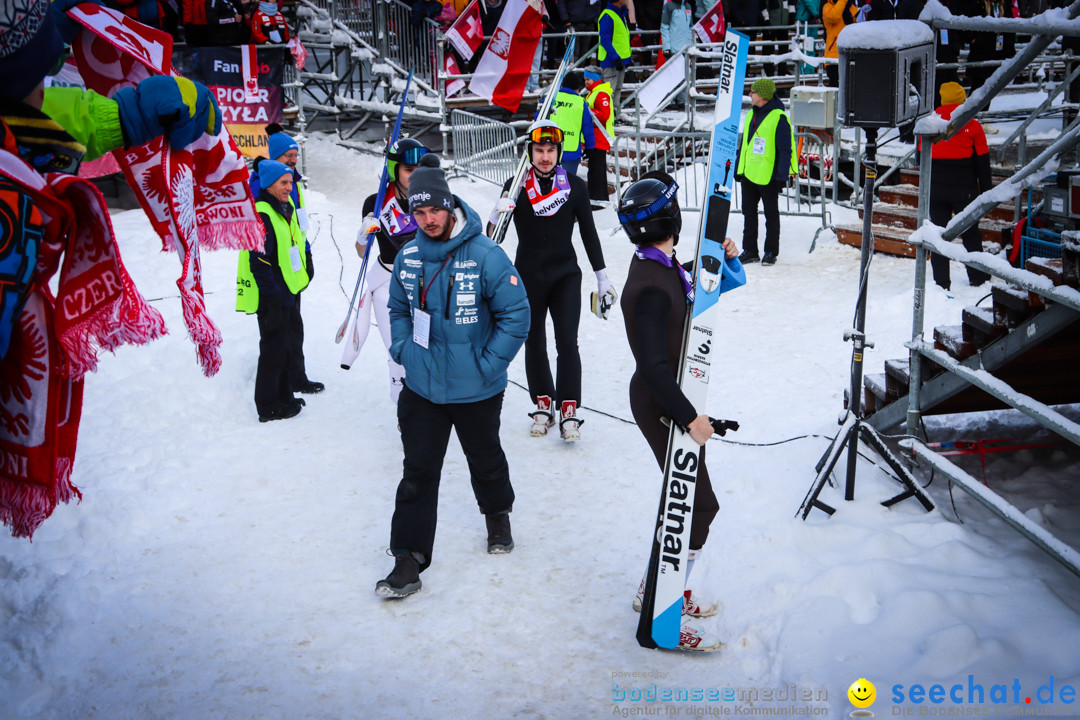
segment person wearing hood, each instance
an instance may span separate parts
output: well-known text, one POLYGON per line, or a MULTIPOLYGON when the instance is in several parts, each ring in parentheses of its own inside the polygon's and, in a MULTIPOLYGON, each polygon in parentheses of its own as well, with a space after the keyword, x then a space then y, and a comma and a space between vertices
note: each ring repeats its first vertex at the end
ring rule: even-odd
MULTIPOLYGON (((992 189, 992 176, 988 145, 983 128, 977 120, 972 119, 956 134, 947 140, 934 143, 932 149, 929 218, 934 225, 944 228, 956 213, 960 212, 979 194, 992 189)), ((956 82, 946 82, 940 87, 939 94, 941 105, 936 111, 941 118, 948 121, 957 107, 966 101, 966 91, 956 82)), ((930 258, 934 282, 948 291, 951 286, 949 258, 933 253, 930 258)), ((976 222, 962 236, 963 246, 970 252, 982 251, 982 235, 976 222)), ((967 270, 970 286, 979 286, 989 280, 990 275, 969 266, 967 270)))
POLYGON ((481 220, 475 211, 451 193, 437 156, 427 153, 410 179, 408 201, 418 232, 396 255, 389 301, 392 341, 390 356, 405 368, 405 380, 396 406, 404 453, 403 476, 397 490, 390 537, 390 553, 395 557, 394 571, 375 585, 376 596, 399 599, 420 590, 420 573, 431 565, 441 473, 451 429, 455 431, 467 461, 473 491, 487 526, 487 553, 504 555, 513 549, 509 518, 515 497, 499 435, 503 395, 508 382, 507 368, 529 334, 530 312, 523 281, 503 250, 482 233, 481 220))
MULTIPOLYGON (((273 123, 265 127, 268 137, 267 150, 269 158, 288 167, 293 182, 289 198, 296 216, 297 224, 304 239, 303 245, 309 281, 314 279, 314 270, 311 246, 307 239, 309 222, 302 184, 303 177, 297 169, 299 157, 299 147, 296 141, 286 133, 280 124, 273 123)), ((289 307, 290 340, 291 344, 289 356, 289 378, 293 393, 316 394, 326 389, 324 383, 310 380, 307 375, 304 351, 304 330, 301 312, 301 295, 297 292, 294 303, 289 307)), ((258 198, 262 187, 258 168, 263 159, 255 160, 255 169, 249 182, 253 197, 258 198)))
POLYGON ((791 177, 797 173, 793 127, 781 101, 775 95, 775 84, 769 78, 758 78, 752 85, 750 93, 752 110, 744 115, 742 123, 742 135, 736 167, 735 178, 741 182, 744 222, 742 264, 760 262, 767 266, 775 264, 779 253, 780 224, 779 195, 791 177), (763 256, 758 256, 758 202, 764 207, 766 230, 763 256))
POLYGON ((291 355, 294 344, 291 339, 292 325, 290 319, 299 297, 310 281, 309 268, 310 255, 303 252, 305 239, 297 221, 297 214, 290 198, 294 177, 288 165, 272 160, 263 160, 258 167, 261 187, 255 205, 266 231, 263 251, 242 251, 239 258, 237 286, 237 310, 257 315, 260 337, 260 351, 256 375, 254 399, 260 422, 291 418, 299 413, 305 402, 294 397, 294 387, 290 380, 291 355))

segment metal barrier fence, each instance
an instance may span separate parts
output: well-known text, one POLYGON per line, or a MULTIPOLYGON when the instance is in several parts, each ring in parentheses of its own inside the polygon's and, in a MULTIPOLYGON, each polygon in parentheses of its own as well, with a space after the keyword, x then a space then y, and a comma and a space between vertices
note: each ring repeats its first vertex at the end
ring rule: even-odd
POLYGON ((518 158, 516 138, 517 134, 513 127, 505 123, 461 110, 455 109, 451 114, 452 141, 454 149, 454 165, 458 170, 500 186, 513 176, 518 158))
POLYGON ((660 170, 673 176, 679 184, 678 192, 680 207, 687 211, 700 211, 707 177, 706 167, 711 133, 701 131, 669 132, 644 131, 640 133, 616 135, 612 147, 615 164, 615 206, 620 205, 623 189, 631 183, 639 179, 646 172, 660 170))

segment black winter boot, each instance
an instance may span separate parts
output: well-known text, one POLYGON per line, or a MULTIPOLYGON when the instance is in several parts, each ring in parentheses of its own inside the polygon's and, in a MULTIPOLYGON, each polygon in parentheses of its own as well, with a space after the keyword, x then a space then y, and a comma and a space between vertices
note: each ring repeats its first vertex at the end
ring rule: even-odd
POLYGON ((505 554, 511 552, 514 547, 514 543, 512 538, 508 511, 503 513, 489 514, 485 515, 488 532, 488 554, 505 554))
POLYGON ((377 596, 387 598, 403 598, 418 591, 421 587, 422 583, 419 577, 419 563, 412 553, 408 551, 392 551, 395 561, 395 566, 392 572, 383 580, 377 583, 375 590, 377 596))

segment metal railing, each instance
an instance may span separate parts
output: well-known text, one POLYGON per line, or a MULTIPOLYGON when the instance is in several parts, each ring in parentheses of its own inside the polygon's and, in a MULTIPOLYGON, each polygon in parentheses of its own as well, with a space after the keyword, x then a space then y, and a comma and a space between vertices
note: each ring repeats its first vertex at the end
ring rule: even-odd
POLYGON ((500 186, 513 176, 518 158, 517 133, 511 125, 455 108, 451 114, 452 139, 454 150, 454 167, 460 171, 500 186))

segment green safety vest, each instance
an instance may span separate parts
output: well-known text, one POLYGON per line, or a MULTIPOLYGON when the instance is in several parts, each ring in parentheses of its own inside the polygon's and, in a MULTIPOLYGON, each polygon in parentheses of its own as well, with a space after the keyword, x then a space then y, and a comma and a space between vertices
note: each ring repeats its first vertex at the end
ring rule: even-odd
POLYGON ((560 91, 556 97, 550 119, 558 125, 563 132, 563 141, 562 148, 564 153, 574 153, 580 148, 585 100, 580 96, 560 91))
MULTIPOLYGON (((259 201, 254 204, 258 212, 265 213, 270 219, 277 243, 277 262, 287 287, 292 294, 297 294, 306 288, 309 282, 308 271, 306 265, 306 251, 304 237, 298 226, 295 208, 288 222, 265 201, 259 201), (290 255, 292 247, 297 247, 300 259, 300 269, 293 271, 290 255)), ((236 311, 251 314, 256 313, 259 307, 259 290, 251 270, 250 251, 241 251, 238 259, 236 311)))
MULTIPOLYGON (((604 125, 606 131, 609 136, 614 137, 614 117, 615 115, 613 101, 612 89, 609 83, 605 82, 601 82, 592 89, 588 94, 586 98, 587 103, 592 109, 598 94, 605 93, 612 97, 612 102, 611 111, 604 125)), ((596 119, 594 114, 594 124, 596 119)))
MULTIPOLYGON (((601 19, 605 15, 610 15, 613 20, 613 25, 612 46, 619 58, 624 60, 629 58, 631 54, 631 50, 629 30, 622 17, 608 8, 605 9, 600 16, 601 19)), ((600 43, 598 51, 598 61, 603 62, 607 56, 606 48, 600 43)))
MULTIPOLYGON (((746 132, 753 111, 743 116, 743 140, 737 170, 737 174, 758 185, 766 185, 772 181, 776 159, 776 130, 781 117, 788 117, 786 113, 778 108, 773 108, 752 135, 746 132)), ((789 117, 788 122, 791 133, 791 146, 792 150, 789 173, 796 174, 798 170, 793 131, 794 130, 789 117)))

